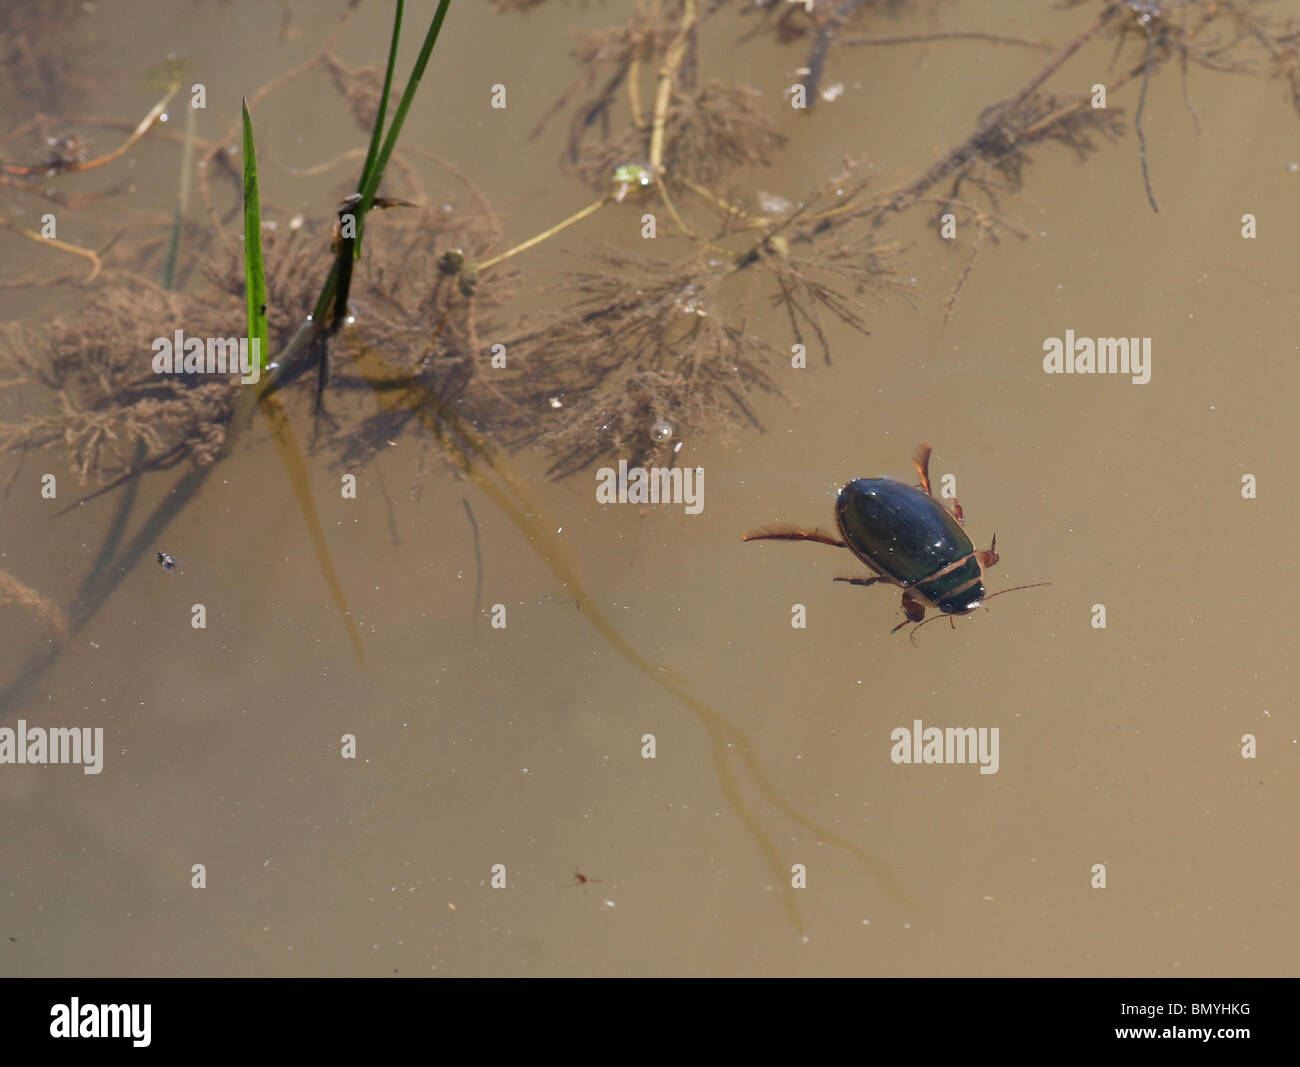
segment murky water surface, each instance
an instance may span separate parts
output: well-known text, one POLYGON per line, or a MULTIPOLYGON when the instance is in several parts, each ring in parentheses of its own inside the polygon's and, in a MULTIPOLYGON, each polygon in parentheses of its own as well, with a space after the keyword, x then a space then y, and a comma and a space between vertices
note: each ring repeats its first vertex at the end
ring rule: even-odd
MULTIPOLYGON (((1132 120, 1137 84, 1114 93, 1128 126, 1083 162, 1056 144, 1031 147, 1020 194, 1003 193, 999 212, 1026 235, 984 244, 949 323, 944 305, 970 257, 969 234, 943 242, 929 207, 889 221, 912 290, 878 303, 867 338, 831 322, 834 363, 772 370, 795 403, 763 399, 754 428, 685 439, 678 462, 705 470, 703 508, 598 504, 594 466, 556 483, 538 453, 511 454, 507 471, 534 495, 534 514, 516 523, 478 481, 448 473, 428 432, 410 433, 356 473, 359 499, 341 499, 339 465, 323 452, 308 456, 315 506, 365 658, 361 661, 329 591, 284 468, 259 420, 41 676, 1 709, 4 725, 103 727, 103 770, 0 765, 0 974, 463 974, 1198 975, 1295 973, 1299 745, 1289 601, 1300 507, 1293 467, 1300 375, 1295 328, 1300 122, 1280 83, 1192 70, 1186 92, 1174 66, 1151 79, 1143 117, 1156 214, 1146 200, 1132 120), (848 553, 817 545, 739 540, 765 523, 832 526, 835 489, 856 476, 913 477, 908 458, 920 441, 934 444, 933 477, 953 475, 975 546, 999 540, 989 589, 1049 581, 906 639, 896 590, 831 582, 866 572, 848 553), (1078 336, 1151 338, 1151 379, 1043 373, 1044 340, 1078 336), (893 731, 915 725, 998 730, 998 767, 893 763, 893 731), (151 552, 171 552, 184 569, 166 574, 151 552)), ((790 143, 746 188, 796 200, 852 157, 877 170, 882 188, 908 181, 971 132, 982 108, 1021 89, 1054 51, 963 39, 837 51, 822 82, 841 94, 797 115, 781 99, 809 45, 738 40, 753 21, 719 18, 700 40, 702 73, 756 86, 790 143)), ((526 136, 575 77, 570 30, 615 25, 632 5, 548 3, 521 14, 456 2, 401 141, 456 162, 496 208, 511 245, 591 202, 591 190, 559 168, 572 107, 532 142, 526 136), (504 111, 489 106, 494 83, 510 92, 504 111)), ((168 52, 188 54, 209 95, 198 136, 220 137, 248 94, 317 51, 341 5, 295 4, 291 40, 278 40, 275 5, 138 3, 129 16, 92 4, 57 31, 90 89, 68 91, 67 114, 138 120, 157 97, 142 75, 168 52)), ((282 226, 295 210, 328 213, 360 163, 296 175, 366 141, 319 71, 289 84, 256 109, 265 196, 282 226)), ((55 520, 38 478, 54 472, 62 505, 79 492, 61 454, 29 456, 0 510, 0 567, 69 607, 119 511, 113 494, 55 520)), ((913 4, 861 31, 878 37, 979 29, 1063 45, 1093 22, 1100 6, 913 4)), ((133 154, 119 198, 90 211, 164 233, 176 187, 177 145, 157 140, 133 154)), ((532 307, 586 239, 640 249, 639 213, 605 210, 563 239, 519 258, 523 306, 532 307)), ((1136 31, 1112 68, 1113 36, 1088 43, 1049 87, 1064 97, 1116 77, 1143 55, 1136 31)), ((0 684, 17 677, 48 638, 28 612, 0 605, 0 684)), ((335 46, 350 66, 383 62, 390 14, 368 4, 335 46)), ((72 286, 0 293, 6 315, 33 327, 82 298, 72 286)), ((0 237, 4 277, 67 265, 7 230, 0 237)), ((165 500, 179 472, 144 479, 131 522, 165 500)), ((750 327, 788 350, 789 321, 760 307, 750 327)), ((33 227, 43 207, 7 196, 6 217, 33 227)), ((6 108, 11 125, 50 105, 17 98, 6 108)), ((311 438, 310 412, 295 408, 298 437, 311 438)))

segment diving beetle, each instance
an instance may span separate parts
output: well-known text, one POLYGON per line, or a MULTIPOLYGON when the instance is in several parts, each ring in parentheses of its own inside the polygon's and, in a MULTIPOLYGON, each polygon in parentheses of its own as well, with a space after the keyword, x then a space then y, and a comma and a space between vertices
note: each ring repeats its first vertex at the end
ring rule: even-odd
POLYGON ((909 637, 924 623, 927 609, 937 609, 941 614, 933 618, 968 614, 994 595, 1051 583, 1018 586, 985 596, 984 571, 998 563, 995 534, 988 550, 976 550, 963 527, 963 511, 955 499, 951 511, 932 494, 928 469, 932 448, 922 443, 912 459, 920 477, 919 489, 888 478, 857 478, 842 488, 836 500, 836 519, 840 540, 817 529, 774 527, 745 534, 743 541, 766 539, 811 541, 848 549, 876 574, 871 578, 838 577, 834 580, 862 586, 884 582, 902 589, 902 607, 906 618, 890 631, 894 633, 910 623, 916 623, 909 637))

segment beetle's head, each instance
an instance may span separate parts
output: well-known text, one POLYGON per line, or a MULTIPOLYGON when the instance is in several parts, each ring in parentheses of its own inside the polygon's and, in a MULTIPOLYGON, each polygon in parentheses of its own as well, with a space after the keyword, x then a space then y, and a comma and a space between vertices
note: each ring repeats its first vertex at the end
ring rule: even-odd
POLYGON ((982 570, 986 570, 997 564, 1000 558, 996 550, 996 535, 995 533, 989 550, 978 550, 974 553, 978 560, 982 570))
POLYGON ((965 615, 980 607, 986 596, 986 591, 982 581, 963 591, 960 595, 949 596, 939 601, 937 606, 942 613, 950 615, 965 615))

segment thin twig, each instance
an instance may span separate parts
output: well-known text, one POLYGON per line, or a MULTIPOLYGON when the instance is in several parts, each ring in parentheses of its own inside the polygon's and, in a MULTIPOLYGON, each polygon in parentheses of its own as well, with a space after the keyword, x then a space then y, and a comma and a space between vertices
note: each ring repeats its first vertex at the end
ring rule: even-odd
POLYGON ((131 133, 119 147, 104 155, 91 160, 61 162, 55 165, 47 164, 20 165, 12 164, 0 164, 0 169, 9 174, 20 175, 36 175, 50 173, 74 173, 98 168, 121 157, 150 130, 159 119, 180 87, 180 82, 172 84, 164 96, 137 125, 131 133))
POLYGON ((84 279, 83 284, 89 284, 98 276, 102 268, 102 263, 99 256, 95 252, 52 238, 47 238, 35 232, 19 226, 7 218, 0 216, 0 225, 34 242, 83 257, 91 261, 92 267, 90 274, 84 279))
POLYGON ((916 197, 976 155, 982 142, 1004 116, 1012 112, 1026 100, 1076 52, 1106 26, 1119 9, 1108 6, 1093 24, 1071 41, 1037 73, 1017 95, 1004 105, 993 109, 969 137, 954 148, 890 201, 877 215, 875 222, 878 226, 889 213, 898 211, 910 204, 916 197))
POLYGON ((1146 143, 1142 122, 1142 118, 1148 86, 1150 63, 1154 42, 1150 25, 1143 23, 1147 38, 1146 51, 1143 67, 1143 75, 1138 104, 1135 115, 1135 127, 1139 143, 1139 155, 1146 194, 1154 212, 1158 213, 1158 208, 1151 185, 1146 154, 1146 143))
POLYGON ((1017 45, 1046 50, 1050 50, 1053 46, 1052 42, 1040 41, 975 31, 954 31, 928 34, 907 35, 895 37, 859 38, 849 38, 834 42, 840 46, 868 46, 921 43, 943 40, 978 40, 1017 45))
POLYGON ((653 121, 649 161, 655 174, 663 176, 662 162, 666 121, 672 94, 673 83, 685 52, 691 28, 696 18, 694 0, 686 0, 683 13, 682 23, 677 36, 666 53, 664 65, 661 69, 653 121))
POLYGON ((477 265, 480 272, 536 245, 598 210, 612 198, 612 194, 608 194, 557 224, 514 247, 477 265))

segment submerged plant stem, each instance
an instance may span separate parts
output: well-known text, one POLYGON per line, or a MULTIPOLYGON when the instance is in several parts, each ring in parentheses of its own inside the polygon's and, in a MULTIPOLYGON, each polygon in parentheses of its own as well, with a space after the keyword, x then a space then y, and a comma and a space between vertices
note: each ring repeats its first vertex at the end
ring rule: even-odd
POLYGON ((608 194, 557 224, 514 247, 496 256, 477 264, 478 270, 481 271, 498 264, 546 240, 597 211, 613 198, 612 194, 608 194))
POLYGON ((685 53, 690 32, 696 20, 695 0, 685 0, 681 27, 675 40, 668 50, 660 75, 653 120, 649 162, 655 173, 662 176, 663 153, 666 123, 675 78, 685 53))
POLYGON ((35 232, 19 226, 4 216, 0 216, 0 226, 8 229, 34 242, 86 258, 92 263, 91 273, 85 278, 83 284, 89 284, 98 276, 102 268, 100 257, 93 251, 52 238, 46 238, 35 232))

